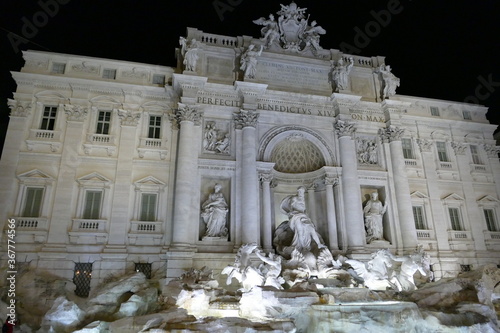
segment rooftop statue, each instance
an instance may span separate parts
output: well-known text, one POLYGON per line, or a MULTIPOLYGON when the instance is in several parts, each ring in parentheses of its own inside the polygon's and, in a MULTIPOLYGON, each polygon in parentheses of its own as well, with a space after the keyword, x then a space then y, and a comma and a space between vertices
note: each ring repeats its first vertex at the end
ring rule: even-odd
POLYGON ((391 71, 391 67, 388 65, 381 65, 377 71, 379 73, 380 79, 382 82, 382 88, 381 95, 382 99, 387 99, 392 96, 396 95, 396 88, 400 86, 400 79, 394 75, 391 71))
POLYGON ((305 14, 306 8, 300 8, 293 2, 289 5, 281 5, 281 10, 277 11, 278 19, 277 23, 273 14, 269 15, 269 19, 262 17, 253 21, 256 24, 265 26, 261 30, 261 40, 264 41, 266 49, 278 44, 283 49, 293 52, 300 52, 309 50, 316 55, 318 51, 322 49, 319 43, 320 36, 327 32, 314 21, 309 25, 309 17, 306 18, 305 14))
POLYGON ((335 86, 335 92, 340 92, 338 91, 349 89, 349 75, 351 71, 354 64, 354 60, 351 56, 349 59, 349 64, 345 64, 343 58, 339 59, 337 63, 333 68, 331 74, 331 78, 335 86))
POLYGON ((247 78, 255 78, 256 73, 257 57, 261 55, 263 48, 262 44, 260 47, 260 50, 258 51, 255 50, 255 44, 250 44, 247 50, 242 56, 240 61, 241 65, 240 69, 244 71, 244 77, 247 78))
POLYGON ((196 68, 196 64, 198 60, 198 52, 201 46, 200 42, 193 38, 189 43, 184 37, 180 37, 179 43, 181 46, 181 54, 184 58, 183 63, 185 66, 185 70, 190 71, 195 71, 196 68))

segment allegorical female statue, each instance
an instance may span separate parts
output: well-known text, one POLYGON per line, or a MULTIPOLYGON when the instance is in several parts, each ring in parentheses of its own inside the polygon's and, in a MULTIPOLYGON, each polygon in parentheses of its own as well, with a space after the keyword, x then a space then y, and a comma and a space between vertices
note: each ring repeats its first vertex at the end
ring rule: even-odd
POLYGON ((366 204, 364 208, 365 221, 366 237, 367 243, 369 243, 373 240, 383 240, 383 215, 386 211, 387 207, 387 201, 384 206, 378 198, 378 192, 371 192, 371 198, 366 204))
POLYGON ((202 211, 201 216, 203 220, 206 225, 206 230, 205 237, 227 237, 228 231, 226 224, 227 220, 228 206, 222 193, 220 192, 223 187, 219 184, 215 184, 214 188, 214 192, 210 194, 208 198, 202 205, 202 211))

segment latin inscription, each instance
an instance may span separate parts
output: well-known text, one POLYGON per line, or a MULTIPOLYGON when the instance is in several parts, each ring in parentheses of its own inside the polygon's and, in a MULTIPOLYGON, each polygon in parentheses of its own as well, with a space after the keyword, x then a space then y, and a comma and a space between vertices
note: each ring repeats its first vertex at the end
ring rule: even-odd
POLYGON ((355 113, 351 114, 351 118, 354 120, 368 121, 375 122, 380 122, 385 123, 385 117, 381 116, 368 115, 360 114, 353 114, 355 113))
POLYGON ((324 90, 331 91, 331 87, 328 81, 328 68, 309 67, 290 64, 276 63, 259 60, 257 66, 256 79, 265 81, 271 84, 275 83, 279 85, 290 85, 296 87, 301 87, 305 89, 316 90, 324 90))
POLYGON ((210 97, 198 97, 197 99, 197 103, 204 104, 215 105, 233 107, 240 107, 240 102, 235 100, 229 100, 220 98, 210 97))

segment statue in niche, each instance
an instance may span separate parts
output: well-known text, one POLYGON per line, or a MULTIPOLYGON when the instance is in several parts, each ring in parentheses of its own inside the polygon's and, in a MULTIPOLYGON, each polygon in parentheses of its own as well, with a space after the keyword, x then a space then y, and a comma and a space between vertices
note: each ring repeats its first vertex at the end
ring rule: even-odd
POLYGON ((195 71, 197 60, 198 62, 198 52, 201 46, 201 43, 197 41, 193 38, 189 43, 184 37, 180 37, 179 43, 181 46, 181 54, 184 58, 183 63, 185 66, 185 70, 190 71, 195 71))
POLYGON ((339 59, 331 74, 332 80, 335 84, 335 91, 337 92, 348 89, 349 85, 349 76, 351 71, 354 64, 354 60, 351 56, 349 59, 349 64, 344 64, 343 58, 339 59))
POLYGON ((388 65, 381 65, 378 70, 378 72, 381 78, 382 84, 382 92, 381 94, 383 99, 387 99, 391 96, 394 96, 396 93, 396 88, 400 86, 400 79, 395 76, 391 71, 391 67, 388 65))
POLYGON ((371 243, 374 240, 384 240, 383 235, 383 223, 382 218, 387 209, 387 202, 383 205, 381 201, 378 198, 378 192, 376 191, 371 193, 371 198, 366 204, 364 208, 365 223, 366 235, 366 239, 367 243, 371 243))
POLYGON ((280 36, 278 25, 278 23, 276 22, 273 14, 269 14, 269 19, 262 17, 258 19, 253 21, 253 23, 265 26, 261 30, 261 36, 262 34, 261 40, 265 42, 266 48, 269 48, 280 36))
POLYGON ((311 26, 307 28, 305 32, 304 31, 306 38, 306 45, 311 46, 313 50, 318 51, 318 50, 322 50, 322 48, 319 44, 320 36, 321 35, 326 33, 326 30, 319 26, 316 21, 312 21, 311 26))
POLYGON ((221 192, 222 186, 219 184, 215 184, 213 193, 209 195, 208 199, 202 204, 202 211, 201 216, 203 220, 206 225, 205 237, 226 237, 228 233, 228 230, 226 226, 226 218, 228 211, 228 206, 224 197, 221 192))
POLYGON ((286 250, 282 244, 278 244, 279 250, 289 254, 294 250, 304 254, 310 253, 312 249, 312 240, 316 245, 318 250, 326 248, 311 219, 306 214, 305 199, 304 195, 306 190, 302 185, 297 190, 297 194, 288 196, 282 200, 280 208, 282 212, 288 216, 289 220, 281 224, 278 228, 276 232, 275 242, 281 243, 280 234, 286 235, 286 229, 289 228, 293 233, 293 238, 290 245, 286 250))
POLYGON ((255 78, 256 73, 257 57, 261 55, 262 54, 263 46, 261 45, 259 51, 254 50, 255 48, 255 44, 251 44, 241 58, 240 63, 241 64, 240 69, 244 71, 244 77, 247 78, 251 78, 251 79, 255 78))

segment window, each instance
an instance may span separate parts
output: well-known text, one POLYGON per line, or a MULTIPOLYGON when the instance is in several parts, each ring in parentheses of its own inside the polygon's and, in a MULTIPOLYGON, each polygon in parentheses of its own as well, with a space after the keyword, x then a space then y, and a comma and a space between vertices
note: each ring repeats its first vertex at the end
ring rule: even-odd
POLYGON ((463 230, 461 223, 459 209, 457 208, 450 208, 452 207, 448 208, 451 224, 452 230, 459 231, 463 230))
POLYGON ((493 232, 499 231, 497 225, 495 216, 494 211, 493 209, 485 209, 483 210, 487 226, 487 230, 493 232))
POLYGON ((437 149, 439 161, 444 162, 449 162, 447 154, 446 145, 446 143, 444 142, 436 142, 437 149))
POLYGON ((152 271, 151 263, 135 263, 135 271, 137 272, 141 272, 145 275, 147 279, 151 279, 151 275, 152 271))
POLYGON ((156 221, 156 212, 157 194, 149 193, 142 193, 141 200, 141 207, 140 220, 143 221, 156 221))
POLYGON ((427 229, 424 218, 423 209, 423 207, 421 206, 413 206, 413 213, 416 229, 425 230, 427 229))
POLYGON ((114 69, 104 69, 103 71, 103 75, 102 77, 106 79, 115 79, 116 77, 116 70, 114 69))
POLYGON ((473 164, 479 164, 477 165, 483 164, 480 157, 478 150, 478 147, 475 145, 470 145, 470 149, 472 157, 473 164))
POLYGON ((52 66, 52 73, 57 74, 64 74, 65 70, 65 66, 67 66, 63 63, 53 63, 52 66))
POLYGON ((155 74, 153 76, 153 84, 164 85, 165 83, 165 75, 155 74))
POLYGON ((110 126, 111 111, 99 111, 99 113, 97 123, 96 134, 103 134, 108 135, 110 126))
POLYGON ((434 116, 440 116, 439 109, 440 108, 434 107, 430 107, 431 115, 434 116))
POLYGON ((45 106, 43 115, 42 119, 41 128, 39 129, 46 130, 50 130, 50 131, 54 130, 55 123, 57 111, 57 107, 53 106, 45 106))
POLYGON ((92 271, 92 263, 75 263, 73 281, 76 287, 75 291, 75 295, 82 297, 87 297, 89 296, 92 271))
POLYGON ((149 120, 148 137, 149 138, 159 139, 160 137, 161 127, 161 123, 162 117, 160 116, 150 116, 149 120))
POLYGON ((463 117, 463 119, 466 120, 472 120, 472 119, 470 111, 464 110, 462 111, 463 117))
POLYGON ((460 267, 462 272, 467 272, 471 271, 471 265, 462 265, 461 263, 460 267))
POLYGON ((26 197, 22 214, 23 217, 40 217, 44 188, 38 187, 26 187, 26 197))
POLYGON ((411 139, 405 138, 402 139, 403 154, 405 159, 415 159, 413 152, 413 149, 411 139))
POLYGON ((83 214, 82 219, 100 219, 102 196, 102 191, 98 191, 88 190, 85 195, 85 200, 83 214))

